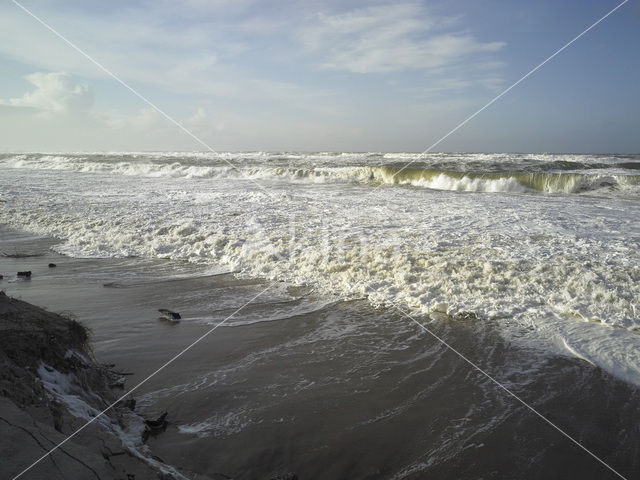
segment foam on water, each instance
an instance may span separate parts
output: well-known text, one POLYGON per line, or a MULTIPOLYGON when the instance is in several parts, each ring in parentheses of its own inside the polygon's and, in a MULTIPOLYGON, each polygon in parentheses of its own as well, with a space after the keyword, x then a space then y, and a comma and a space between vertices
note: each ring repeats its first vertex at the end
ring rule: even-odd
POLYGON ((252 422, 247 417, 246 412, 240 410, 235 412, 229 412, 223 415, 216 414, 204 421, 193 424, 178 425, 178 429, 180 433, 195 435, 199 437, 215 436, 216 437, 224 437, 238 433, 247 427, 252 422))
POLYGON ((319 154, 307 155, 281 154, 269 155, 261 152, 256 154, 228 155, 221 158, 211 158, 204 154, 151 154, 89 155, 85 154, 61 155, 26 154, 0 157, 2 165, 10 168, 48 170, 66 170, 87 173, 107 173, 117 175, 198 179, 232 179, 245 178, 293 182, 326 183, 355 183, 374 186, 381 184, 392 185, 405 185, 442 190, 477 192, 501 192, 563 194, 573 194, 597 191, 600 195, 610 195, 613 191, 640 198, 640 175, 635 174, 632 162, 596 157, 562 159, 542 157, 532 158, 508 157, 502 160, 485 154, 457 155, 452 159, 436 154, 426 160, 423 154, 405 154, 319 154))
POLYGON ((92 403, 102 404, 107 407, 106 401, 91 391, 83 389, 73 373, 66 374, 42 363, 38 369, 38 373, 47 394, 59 402, 65 405, 71 414, 88 422, 94 422, 102 428, 120 439, 124 448, 131 454, 139 458, 165 475, 176 480, 188 480, 172 467, 163 463, 153 456, 147 445, 142 442, 142 433, 145 427, 142 418, 132 413, 123 416, 121 420, 122 424, 116 424, 106 415, 100 415, 101 411, 90 405, 87 397, 91 397, 92 403))
POLYGON ((640 317, 640 202, 633 196, 611 195, 611 177, 634 178, 619 173, 622 159, 555 156, 537 158, 507 156, 505 161, 520 165, 511 173, 493 172, 496 159, 485 154, 460 156, 437 154, 427 160, 432 163, 488 164, 485 172, 444 170, 383 165, 390 157, 380 154, 347 154, 279 155, 259 154, 232 157, 253 172, 279 170, 264 183, 271 196, 238 175, 229 175, 231 168, 206 156, 158 154, 47 156, 40 155, 8 156, 1 162, 2 222, 65 240, 56 250, 74 256, 139 256, 171 258, 218 265, 238 274, 313 286, 319 293, 341 298, 366 297, 373 305, 399 305, 417 314, 443 312, 452 316, 470 311, 502 323, 506 334, 580 357, 640 385, 640 317), (557 173, 542 170, 551 163, 581 162, 585 171, 557 173), (596 197, 577 196, 589 182, 605 193, 596 197), (404 184, 429 188, 390 188, 384 185, 404 184), (363 159, 381 164, 365 165, 363 159), (215 178, 213 171, 226 173, 215 178), (332 175, 341 181, 327 181, 332 175))

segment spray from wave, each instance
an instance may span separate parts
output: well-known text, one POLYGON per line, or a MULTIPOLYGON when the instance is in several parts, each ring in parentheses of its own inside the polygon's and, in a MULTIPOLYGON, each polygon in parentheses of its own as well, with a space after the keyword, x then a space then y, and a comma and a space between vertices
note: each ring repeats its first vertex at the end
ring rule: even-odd
POLYGON ((6 167, 22 169, 57 170, 157 178, 216 179, 238 179, 249 178, 270 181, 321 183, 348 183, 373 186, 385 185, 410 186, 429 189, 468 192, 518 193, 623 195, 640 198, 640 175, 635 174, 640 162, 619 161, 612 162, 559 159, 534 161, 526 159, 487 160, 482 154, 467 158, 444 158, 439 154, 427 162, 399 154, 393 157, 395 163, 388 163, 391 157, 387 154, 339 155, 320 154, 312 155, 260 154, 226 155, 221 159, 195 155, 144 155, 140 154, 86 155, 58 155, 36 154, 10 155, 0 160, 6 167), (418 166, 405 167, 406 162, 415 162, 418 166), (232 161, 235 167, 224 161, 232 161))

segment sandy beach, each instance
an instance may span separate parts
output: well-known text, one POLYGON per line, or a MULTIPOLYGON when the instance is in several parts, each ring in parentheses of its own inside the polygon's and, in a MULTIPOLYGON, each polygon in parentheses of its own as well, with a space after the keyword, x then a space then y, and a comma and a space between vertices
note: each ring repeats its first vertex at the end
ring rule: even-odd
POLYGON ((180 477, 175 470, 153 457, 138 437, 147 429, 144 419, 132 412, 134 405, 130 399, 115 403, 121 395, 124 376, 111 365, 97 363, 93 360, 87 329, 74 319, 52 313, 22 301, 13 299, 0 292, 0 362, 2 374, 0 378, 0 453, 2 459, 2 474, 4 478, 66 479, 71 478, 131 478, 144 479, 180 477), (108 413, 98 416, 98 412, 108 408, 108 413))
MULTIPOLYGON (((294 474, 301 478, 387 478, 399 473, 406 478, 421 478, 425 471, 439 478, 476 478, 480 476, 613 478, 608 471, 548 425, 397 313, 372 308, 363 301, 331 302, 319 307, 312 294, 296 291, 298 300, 284 298, 289 287, 283 286, 242 312, 135 392, 137 414, 148 419, 167 411, 168 426, 144 444, 151 454, 191 478, 286 478, 294 474), (307 304, 309 312, 286 315, 286 311, 299 312, 307 304)), ((9 295, 44 307, 51 312, 72 312, 90 331, 95 360, 127 374, 125 388, 132 387, 169 358, 264 287, 261 282, 239 280, 230 275, 210 275, 204 267, 159 260, 131 259, 83 259, 60 256, 49 249, 55 241, 3 228, 1 250, 9 255, 0 258, 1 288, 9 295), (159 307, 180 311, 183 321, 175 324, 160 319, 159 307), (15 271, 32 270, 31 279, 17 279, 15 271)), ((431 320, 430 325, 557 424, 628 475, 639 467, 635 450, 639 436, 635 406, 638 390, 584 361, 518 348, 504 340, 485 323, 482 327, 473 320, 451 322, 444 318, 431 320)), ((12 475, 43 452, 30 437, 5 424, 2 448, 14 461, 3 464, 4 474, 12 475), (21 444, 19 457, 7 452, 21 444)), ((52 425, 52 415, 34 414, 28 405, 11 396, 12 388, 6 387, 2 411, 16 426, 37 418, 52 441, 63 437, 52 425)), ((99 440, 108 437, 112 451, 123 451, 122 442, 96 424, 79 436, 77 455, 99 472, 99 440)), ((161 470, 129 456, 118 472, 138 472, 135 478, 151 478, 161 470)), ((23 478, 38 478, 51 472, 44 461, 23 478)), ((67 412, 63 434, 83 422, 67 412)), ((74 470, 59 462, 60 478, 72 478, 74 470)), ((102 470, 101 478, 120 478, 116 471, 102 470)), ((49 408, 43 398, 40 411, 49 408)))
POLYGON ((540 480, 628 480, 640 478, 640 126, 638 3, 625 0, 607 2, 281 1, 88 2, 13 0, 0 5, 0 479, 199 480, 540 480))

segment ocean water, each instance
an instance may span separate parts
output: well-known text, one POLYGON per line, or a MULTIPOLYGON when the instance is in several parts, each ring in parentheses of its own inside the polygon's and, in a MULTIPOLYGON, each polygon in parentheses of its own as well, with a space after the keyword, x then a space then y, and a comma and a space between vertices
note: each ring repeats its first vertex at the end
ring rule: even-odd
POLYGON ((501 321, 507 336, 580 357, 628 381, 640 382, 640 155, 461 154, 299 153, 257 153, 3 154, 0 158, 1 223, 65 240, 56 250, 67 255, 85 257, 160 257, 203 263, 246 277, 269 279, 313 287, 321 294, 343 298, 365 298, 374 306, 398 306, 416 314, 444 313, 453 317, 470 312, 479 318, 501 321))
POLYGON ((9 288, 57 309, 72 307, 83 319, 93 315, 98 354, 127 367, 151 371, 204 329, 219 322, 274 281, 276 286, 217 330, 207 353, 186 359, 146 388, 139 404, 153 410, 166 408, 177 418, 172 435, 155 445, 164 460, 201 472, 224 472, 239 478, 260 478, 284 465, 308 478, 419 478, 426 473, 465 479, 509 474, 534 478, 540 472, 580 473, 581 478, 606 478, 587 455, 513 402, 396 310, 401 309, 429 326, 607 460, 630 472, 640 467, 633 453, 640 435, 636 399, 640 376, 640 155, 296 153, 163 153, 0 154, 0 223, 38 235, 59 238, 53 249, 71 259, 65 270, 39 271, 30 284, 13 283, 9 288), (159 327, 152 311, 170 304, 184 313, 187 320, 168 336, 148 333, 159 327), (83 288, 95 282, 100 293, 96 304, 83 305, 83 288), (145 324, 128 317, 150 318, 145 324), (49 282, 43 291, 36 282, 49 282))

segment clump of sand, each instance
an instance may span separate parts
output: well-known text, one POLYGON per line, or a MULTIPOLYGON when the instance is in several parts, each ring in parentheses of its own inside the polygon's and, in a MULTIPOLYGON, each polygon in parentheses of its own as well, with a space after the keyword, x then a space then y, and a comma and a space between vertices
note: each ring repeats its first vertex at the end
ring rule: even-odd
MULTIPOLYGON (((75 319, 56 314, 19 300, 13 299, 0 292, 0 459, 0 477, 12 478, 88 422, 63 399, 72 399, 83 407, 90 417, 94 417, 122 395, 123 376, 109 366, 96 363, 90 348, 88 329, 75 319), (67 396, 58 394, 46 385, 45 377, 58 378, 70 392, 67 396)), ((142 426, 143 419, 132 413, 124 403, 112 409, 98 421, 92 423, 29 471, 25 478, 65 479, 70 478, 133 478, 137 479, 184 478, 172 468, 161 463, 159 459, 145 456, 138 451, 127 447, 113 431, 124 431, 126 423, 137 418, 142 426)))

